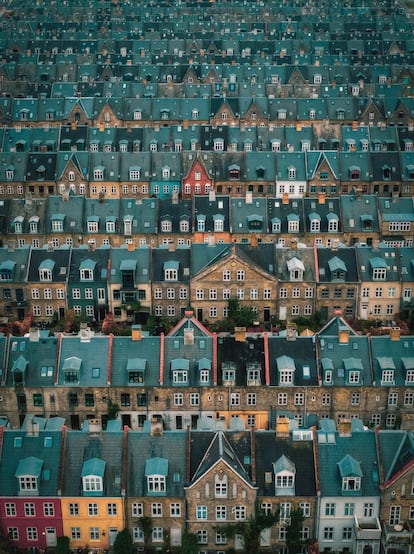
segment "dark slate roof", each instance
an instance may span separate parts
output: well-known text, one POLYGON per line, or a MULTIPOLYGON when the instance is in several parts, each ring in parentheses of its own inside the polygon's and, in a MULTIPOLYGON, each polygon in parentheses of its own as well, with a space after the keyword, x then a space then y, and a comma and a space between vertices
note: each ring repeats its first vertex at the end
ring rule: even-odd
POLYGON ((0 473, 2 477, 0 481, 0 495, 19 497, 19 488, 17 479, 15 473, 20 461, 29 458, 35 458, 42 461, 41 472, 43 477, 39 479, 39 496, 56 496, 58 488, 59 470, 61 446, 61 431, 43 430, 39 431, 38 435, 30 434, 22 430, 5 430, 3 436, 2 452, 3 452, 0 463, 0 473), (52 440, 45 441, 46 437, 50 437, 52 440), (49 479, 45 478, 47 471, 49 475, 49 479))
POLYGON ((191 433, 191 461, 190 465, 191 481, 194 482, 201 477, 212 468, 220 459, 225 462, 243 479, 252 485, 250 472, 251 468, 251 461, 247 462, 247 458, 251 458, 250 433, 245 431, 227 432, 220 431, 216 432, 195 431, 191 433))
POLYGON ((104 496, 121 497, 122 460, 123 444, 123 432, 102 432, 99 436, 95 436, 93 433, 67 430, 65 447, 62 496, 82 496, 82 486, 81 475, 83 463, 87 460, 93 458, 97 458, 105 461, 104 486, 104 496))
POLYGON ((378 496, 378 476, 375 437, 374 431, 368 430, 366 431, 354 432, 349 436, 340 436, 335 433, 335 443, 326 443, 322 445, 318 438, 319 471, 322 497, 338 497, 342 496, 342 481, 337 464, 347 455, 351 455, 360 464, 362 472, 361 487, 361 496, 378 496))
POLYGON ((24 357, 27 363, 23 378, 24 385, 30 387, 53 387, 56 376, 56 368, 58 353, 58 341, 56 336, 44 336, 44 334, 36 328, 28 336, 22 337, 10 337, 10 346, 8 359, 7 376, 7 386, 14 386, 13 372, 13 368, 19 358, 24 357))
POLYGON ((278 460, 281 456, 286 456, 290 461, 294 463, 296 469, 295 486, 295 496, 316 496, 316 486, 313 447, 313 441, 295 441, 277 438, 274 431, 261 431, 255 433, 256 449, 256 478, 259 496, 275 496, 275 478, 272 464, 278 460), (265 476, 265 472, 271 472, 272 476, 272 483, 266 483, 265 476))
MULTIPOLYGON (((61 282, 62 283, 67 281, 68 269, 70 265, 71 250, 68 246, 63 246, 58 248, 52 249, 45 248, 31 251, 30 265, 28 275, 28 282, 40 282, 39 275, 39 268, 42 263, 48 263, 49 260, 53 266, 52 273, 52 283, 61 282)), ((45 285, 48 281, 40 281, 45 285)))
POLYGON ((72 382, 71 387, 85 386, 90 387, 104 387, 108 385, 109 337, 104 335, 90 336, 90 338, 83 337, 82 335, 89 335, 89 331, 81 331, 78 336, 63 336, 61 344, 58 384, 63 386, 65 382, 64 372, 62 370, 66 359, 73 357, 80 358, 82 362, 80 367, 79 382, 72 382))
POLYGON ((128 434, 128 465, 127 488, 129 497, 136 497, 149 496, 146 491, 145 465, 147 460, 157 457, 168 459, 168 474, 166 482, 166 496, 171 497, 183 497, 184 492, 186 459, 186 443, 187 433, 184 431, 165 431, 161 436, 151 435, 146 432, 130 432, 128 434))
POLYGON ((378 437, 380 462, 383 472, 383 482, 385 483, 391 479, 397 477, 400 471, 409 464, 413 464, 414 460, 414 437, 413 432, 400 430, 379 430, 378 437))
POLYGON ((236 373, 235 386, 247 386, 247 376, 246 365, 250 362, 258 363, 261 368, 261 383, 265 384, 265 378, 264 341, 262 336, 256 336, 256 334, 249 334, 244 341, 236 341, 234 337, 226 336, 219 336, 217 349, 218 371, 218 384, 222 386, 223 380, 223 365, 227 362, 232 362, 235 367, 236 373))
POLYGON ((340 283, 345 282, 358 282, 359 279, 356 259, 355 248, 341 247, 335 250, 327 248, 318 248, 316 252, 318 263, 319 274, 317 278, 320 283, 329 283, 336 282, 340 283), (333 268, 338 266, 338 264, 346 267, 345 277, 343 281, 337 281, 333 278, 332 271, 333 268))
POLYGON ((178 262, 179 266, 178 275, 178 281, 184 282, 189 280, 190 256, 190 249, 186 247, 180 247, 171 252, 168 247, 165 248, 159 248, 153 251, 152 260, 152 281, 157 282, 164 281, 164 264, 170 262, 178 262))
MULTIPOLYGON (((390 335, 385 335, 381 336, 371 336, 371 351, 374 370, 374 374, 377 386, 381 385, 382 377, 382 369, 387 370, 394 370, 394 382, 383 383, 387 386, 404 386, 406 379, 406 371, 414 368, 414 340, 408 336, 399 336, 398 340, 393 340, 390 335)), ((412 387, 413 383, 410 379, 407 385, 412 387)))
POLYGON ((140 392, 143 387, 159 385, 160 363, 160 337, 156 336, 142 336, 142 340, 136 341, 129 337, 124 337, 118 336, 113 338, 112 361, 111 385, 117 387, 130 385, 131 393, 140 392), (128 373, 127 369, 128 359, 138 358, 146 361, 146 366, 143 383, 138 383, 135 385, 128 384, 128 373))
POLYGON ((270 384, 274 386, 279 384, 279 380, 278 369, 276 359, 282 356, 291 357, 295 365, 294 386, 318 385, 318 377, 315 342, 313 337, 296 337, 293 341, 288 338, 269 335, 269 354, 270 376, 270 384), (304 366, 309 366, 309 378, 303 370, 304 366))

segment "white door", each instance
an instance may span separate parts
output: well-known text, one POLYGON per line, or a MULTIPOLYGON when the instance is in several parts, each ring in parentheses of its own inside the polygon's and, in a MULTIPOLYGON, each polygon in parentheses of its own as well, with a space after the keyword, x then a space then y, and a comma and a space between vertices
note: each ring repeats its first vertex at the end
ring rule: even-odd
POLYGON ((117 535, 118 533, 118 529, 116 528, 109 528, 109 545, 112 546, 113 546, 114 543, 117 535))
POLYGON ((48 527, 47 529, 46 527, 46 541, 47 547, 52 547, 56 546, 57 543, 56 530, 57 529, 53 528, 48 527))

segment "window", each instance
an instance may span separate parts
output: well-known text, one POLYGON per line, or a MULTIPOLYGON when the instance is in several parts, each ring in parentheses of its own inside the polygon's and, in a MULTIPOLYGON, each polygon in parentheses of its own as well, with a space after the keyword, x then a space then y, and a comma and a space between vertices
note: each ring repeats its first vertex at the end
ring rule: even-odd
POLYGON ((144 514, 143 505, 142 503, 134 502, 132 505, 132 516, 135 517, 142 517, 144 514))
MULTIPOLYGON (((286 475, 282 474, 276 476, 276 487, 279 488, 292 488, 294 485, 294 476, 292 475, 286 475)), ((288 515, 284 515, 283 517, 289 517, 288 515)))
POLYGON ((216 544, 227 544, 227 539, 226 535, 221 533, 218 531, 216 531, 215 540, 216 544))
POLYGON ((162 517, 163 513, 162 507, 162 503, 158 502, 154 503, 152 503, 151 508, 151 513, 152 517, 162 517))
POLYGON ((364 503, 363 512, 363 516, 366 517, 373 517, 374 513, 374 507, 373 503, 364 503))
POLYGON ((231 510, 233 511, 234 509, 234 519, 237 520, 245 520, 246 518, 246 507, 237 505, 231 510))
POLYGON ((237 281, 244 281, 245 279, 245 271, 243 270, 237 270, 237 274, 236 275, 237 281))
POLYGON ((388 406, 396 406, 398 403, 398 393, 396 392, 390 392, 388 395, 388 406))
POLYGON ((355 491, 360 490, 361 486, 361 478, 359 477, 343 477, 342 484, 342 490, 345 491, 355 491))
POLYGON ((231 393, 230 398, 230 402, 231 406, 239 406, 240 404, 240 394, 238 393, 231 393))
POLYGON ((165 492, 166 488, 166 480, 165 476, 161 475, 149 475, 147 478, 147 482, 148 492, 165 492))
POLYGON ((391 507, 390 505, 389 520, 389 524, 391 525, 395 525, 400 523, 400 518, 401 506, 392 505, 391 507))
POLYGON ((207 506, 205 505, 197 505, 196 510, 196 519, 199 520, 207 520, 207 513, 208 515, 207 506))
POLYGON ((221 479, 219 475, 215 475, 215 497, 227 497, 227 477, 225 474, 221 479))
POLYGON ((294 394, 294 404, 298 406, 303 405, 304 405, 304 400, 305 396, 304 393, 300 392, 298 392, 294 394))
POLYGON ((103 485, 102 478, 100 477, 93 476, 83 477, 84 485, 84 490, 87 491, 102 491, 103 489, 103 485))
POLYGON ((180 517, 181 515, 181 504, 179 503, 171 503, 170 506, 170 517, 180 517))
POLYGON ((8 527, 7 530, 9 540, 14 541, 20 540, 19 539, 19 535, 18 528, 16 527, 8 527))
POLYGON ((11 503, 7 502, 6 504, 5 502, 5 515, 8 516, 16 516, 16 507, 15 503, 11 503))
POLYGON ((27 540, 32 541, 37 541, 38 539, 38 535, 37 528, 35 527, 28 527, 26 528, 27 534, 27 540))
POLYGON ((345 540, 351 540, 352 538, 352 527, 345 527, 343 528, 342 539, 345 540))
POLYGON ((97 516, 98 514, 98 504, 94 503, 89 503, 88 506, 88 515, 91 516, 97 516))
POLYGON ((198 406, 200 401, 200 397, 199 393, 191 393, 190 396, 190 405, 193 406, 198 406))
POLYGON ((197 532, 197 544, 207 544, 208 542, 208 534, 206 530, 200 530, 198 531, 197 532))
POLYGON ((323 536, 324 540, 333 540, 334 527, 325 527, 323 531, 323 536))
POLYGON ((107 506, 107 515, 112 516, 113 516, 117 515, 117 504, 115 503, 108 503, 107 506))
POLYGON ((301 502, 299 505, 299 506, 302 511, 303 517, 308 518, 306 517, 310 517, 311 511, 310 507, 310 503, 306 502, 301 502))
POLYGON ((37 483, 37 479, 36 477, 28 476, 21 476, 23 477, 19 477, 19 483, 20 491, 37 491, 38 487, 37 483))
POLYGON ((358 406, 360 403, 360 393, 352 393, 351 396, 351 405, 354 406, 358 406))
POLYGON ((325 508, 325 516, 335 516, 335 512, 336 508, 335 503, 326 503, 325 508))
POLYGON ((89 530, 89 539, 92 540, 99 540, 100 536, 99 528, 97 527, 90 527, 89 530))
POLYGON ((24 506, 24 512, 26 517, 35 517, 36 513, 35 512, 35 507, 34 503, 25 503, 24 506))
POLYGON ((250 406, 254 406, 256 405, 256 401, 257 397, 256 393, 248 393, 247 396, 247 405, 250 406))
POLYGON ((49 502, 47 502, 43 504, 43 512, 45 517, 55 516, 54 515, 54 504, 49 502))
POLYGON ((345 503, 344 506, 344 515, 347 516, 353 516, 354 514, 354 507, 355 507, 354 503, 345 503))
POLYGON ((68 509, 69 507, 69 515, 72 516, 79 516, 79 504, 77 503, 70 503, 68 509))
POLYGON ((74 540, 80 540, 81 538, 81 531, 80 527, 72 527, 71 530, 71 539, 74 540))
POLYGON ((216 520, 226 520, 227 518, 227 511, 226 506, 216 506, 216 520))
POLYGON ((331 401, 331 397, 329 393, 324 393, 322 396, 322 405, 330 405, 331 401))
POLYGON ((278 393, 277 400, 278 405, 287 405, 288 396, 287 393, 278 393))
POLYGON ((178 406, 182 406, 183 404, 183 394, 181 393, 175 393, 174 396, 174 405, 178 406))

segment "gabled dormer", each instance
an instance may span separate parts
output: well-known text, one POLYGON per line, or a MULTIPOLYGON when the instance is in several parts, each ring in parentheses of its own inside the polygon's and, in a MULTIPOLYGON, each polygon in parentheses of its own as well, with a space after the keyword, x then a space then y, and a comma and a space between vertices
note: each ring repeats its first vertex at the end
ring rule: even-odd
POLYGON ((164 263, 163 266, 164 280, 167 281, 177 281, 178 279, 179 262, 175 260, 171 260, 164 263))
POLYGON ((210 385, 211 381, 211 373, 212 367, 211 360, 204 357, 197 361, 199 384, 201 386, 205 386, 210 385))
POLYGON ((147 460, 145 464, 146 492, 146 496, 167 496, 167 487, 168 465, 168 459, 158 457, 154 457, 147 460))
POLYGON ((387 277, 387 264, 385 260, 379 257, 374 257, 369 260, 370 268, 371 266, 372 278, 374 280, 381 280, 385 281, 387 277))
POLYGON ((104 485, 105 461, 99 458, 95 457, 84 461, 81 474, 82 482, 82 492, 83 496, 103 496, 104 492, 104 485))
POLYGON ((296 468, 294 463, 283 454, 278 460, 273 463, 273 468, 275 479, 275 496, 295 496, 295 488, 296 468))
POLYGON ((188 384, 189 376, 189 360, 182 358, 176 358, 171 361, 171 370, 172 384, 181 386, 188 384))
POLYGON ((11 371, 13 379, 14 386, 23 386, 25 383, 25 379, 27 367, 29 362, 23 355, 20 355, 14 362, 12 366, 11 371))
POLYGON ((361 487, 361 482, 363 474, 360 463, 356 460, 351 455, 347 454, 338 464, 339 473, 342 481, 342 495, 347 496, 356 496, 362 494, 361 487))
POLYGON ((145 382, 145 376, 147 365, 147 360, 142 358, 128 358, 127 363, 126 369, 128 374, 128 385, 143 385, 145 382))
POLYGON ((88 258, 88 259, 84 260, 80 263, 79 270, 79 275, 80 281, 93 281, 94 279, 94 273, 96 265, 96 263, 94 260, 88 258))
POLYGON ((293 385, 296 368, 294 359, 289 356, 283 355, 276 358, 276 365, 278 373, 278 385, 280 386, 293 385))
POLYGON ((31 456, 20 460, 16 469, 15 476, 18 482, 18 495, 23 496, 39 496, 39 491, 41 475, 44 462, 41 459, 31 456))
POLYGON ((305 269, 304 265, 302 261, 296 257, 294 257, 287 261, 287 269, 289 273, 289 277, 291 281, 302 281, 303 279, 305 269))
POLYGON ((381 378, 381 386, 395 386, 395 377, 396 367, 393 358, 388 356, 383 356, 375 358, 379 367, 381 378))
POLYGON ((16 263, 12 260, 4 260, 4 261, 0 263, 0 281, 10 281, 13 279, 16 263))
POLYGON ((82 359, 75 356, 70 357, 65 359, 63 363, 62 369, 64 381, 66 383, 79 383, 80 379, 80 372, 82 363, 82 359))
POLYGON ((55 261, 49 258, 47 258, 40 263, 38 271, 39 271, 39 280, 45 282, 51 282, 53 278, 53 270, 55 266, 55 261))
POLYGON ((347 268, 345 264, 338 256, 335 256, 328 261, 328 265, 330 272, 332 282, 333 281, 345 281, 347 272, 347 268))
POLYGON ((350 357, 352 358, 347 358, 343 360, 343 364, 344 368, 346 383, 349 385, 362 385, 363 383, 362 377, 363 373, 363 367, 362 360, 359 358, 350 357))

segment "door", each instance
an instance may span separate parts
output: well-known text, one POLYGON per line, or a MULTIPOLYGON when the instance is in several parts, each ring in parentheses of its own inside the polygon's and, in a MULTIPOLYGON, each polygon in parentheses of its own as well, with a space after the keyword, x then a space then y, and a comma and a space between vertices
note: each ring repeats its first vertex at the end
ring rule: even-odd
POLYGON ((57 529, 49 527, 47 528, 46 529, 46 543, 47 547, 52 547, 56 546, 57 543, 56 530, 57 529))
POLYGON ((122 420, 122 427, 128 426, 127 427, 131 428, 131 415, 129 414, 122 414, 121 418, 122 420))
POLYGON ((360 318, 363 320, 367 320, 368 318, 368 304, 362 304, 361 309, 361 313, 360 318))
POLYGON ((70 416, 71 424, 71 428, 74 430, 79 430, 80 428, 80 424, 79 415, 75 414, 73 414, 70 416))
POLYGON ((116 528, 109 528, 109 545, 112 546, 113 546, 114 543, 118 533, 118 529, 116 528))

